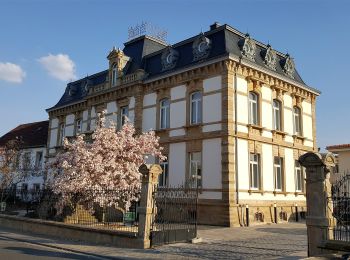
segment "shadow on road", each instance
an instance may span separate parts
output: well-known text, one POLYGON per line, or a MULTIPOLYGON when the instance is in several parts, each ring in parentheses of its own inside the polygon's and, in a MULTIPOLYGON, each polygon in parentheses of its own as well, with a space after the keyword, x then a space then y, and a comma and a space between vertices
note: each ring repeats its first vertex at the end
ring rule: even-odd
POLYGON ((61 258, 71 259, 75 259, 80 260, 85 259, 88 257, 87 256, 70 253, 60 252, 51 251, 47 250, 36 249, 32 248, 20 247, 6 247, 2 249, 4 249, 18 252, 19 253, 33 256, 52 257, 57 257, 57 259, 63 259, 61 258))
POLYGON ((268 227, 270 228, 256 228, 256 231, 270 233, 281 234, 285 234, 296 235, 305 236, 306 234, 306 229, 298 228, 274 228, 268 227))

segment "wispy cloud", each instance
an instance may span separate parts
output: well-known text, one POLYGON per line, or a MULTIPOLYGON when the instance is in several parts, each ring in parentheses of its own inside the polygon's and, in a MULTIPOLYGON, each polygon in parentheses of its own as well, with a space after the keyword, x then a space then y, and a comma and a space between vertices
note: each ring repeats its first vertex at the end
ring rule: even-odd
POLYGON ((69 56, 65 54, 56 54, 58 55, 49 54, 49 55, 39 58, 38 60, 41 64, 48 72, 51 76, 60 80, 64 81, 73 80, 77 78, 75 72, 75 63, 71 60, 69 56))
POLYGON ((26 75, 26 74, 20 66, 12 63, 1 63, 0 61, 0 80, 3 80, 14 83, 21 83, 26 75))

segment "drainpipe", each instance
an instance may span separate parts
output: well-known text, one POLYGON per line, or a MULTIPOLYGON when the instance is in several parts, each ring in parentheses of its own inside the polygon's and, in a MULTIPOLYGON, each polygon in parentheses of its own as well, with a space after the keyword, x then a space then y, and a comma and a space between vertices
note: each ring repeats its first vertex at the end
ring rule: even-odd
MULTIPOLYGON (((237 142, 238 140, 237 135, 238 131, 237 126, 237 107, 238 109, 237 102, 237 71, 238 69, 236 65, 234 76, 234 94, 235 110, 234 108, 235 114, 235 124, 234 122, 235 128, 234 126, 235 132, 235 177, 236 183, 235 181, 236 187, 236 204, 240 203, 239 202, 239 186, 238 181, 239 183, 238 172, 238 151, 237 142)), ((240 57, 238 63, 240 66, 242 57, 240 57)))

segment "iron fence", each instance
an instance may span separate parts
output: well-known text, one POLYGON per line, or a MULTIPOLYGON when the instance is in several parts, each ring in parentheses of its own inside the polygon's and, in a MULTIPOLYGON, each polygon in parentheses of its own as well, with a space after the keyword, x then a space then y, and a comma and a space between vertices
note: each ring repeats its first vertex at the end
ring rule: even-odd
POLYGON ((134 201, 131 206, 127 211, 122 207, 115 206, 100 206, 104 204, 99 201, 100 196, 95 196, 93 200, 86 198, 91 198, 91 194, 98 194, 100 191, 103 195, 100 200, 106 201, 105 196, 115 196, 116 191, 110 190, 104 190, 94 191, 90 190, 83 194, 73 193, 68 196, 70 200, 63 200, 61 195, 53 192, 47 189, 33 190, 8 189, 6 190, 0 190, 0 213, 14 215, 31 218, 42 219, 61 222, 74 225, 87 226, 92 228, 114 230, 124 232, 131 232, 136 234, 138 231, 138 201, 134 201))
POLYGON ((333 240, 346 241, 350 241, 350 173, 343 173, 345 174, 336 173, 332 178, 331 197, 328 198, 328 208, 330 219, 330 228, 329 239, 333 240))

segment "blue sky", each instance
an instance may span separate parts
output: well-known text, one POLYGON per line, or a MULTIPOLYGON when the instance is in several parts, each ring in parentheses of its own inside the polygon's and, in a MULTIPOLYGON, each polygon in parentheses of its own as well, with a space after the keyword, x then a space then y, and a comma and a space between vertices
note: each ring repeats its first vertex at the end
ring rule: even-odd
POLYGON ((78 78, 107 69, 107 53, 113 46, 122 47, 128 36, 128 27, 146 21, 168 30, 168 43, 175 43, 209 29, 210 24, 216 21, 222 24, 226 23, 243 32, 249 32, 253 38, 265 43, 270 43, 274 49, 284 52, 289 52, 295 60, 297 69, 307 84, 323 92, 317 101, 317 133, 318 143, 321 148, 331 144, 350 143, 349 131, 350 127, 350 97, 349 69, 350 53, 347 46, 350 41, 350 1, 331 0, 327 1, 317 0, 262 0, 212 1, 204 0, 152 1, 64 0, 58 1, 0 0, 0 119, 0 136, 22 123, 48 119, 45 109, 55 105, 63 93, 67 82, 73 78, 78 78))

